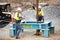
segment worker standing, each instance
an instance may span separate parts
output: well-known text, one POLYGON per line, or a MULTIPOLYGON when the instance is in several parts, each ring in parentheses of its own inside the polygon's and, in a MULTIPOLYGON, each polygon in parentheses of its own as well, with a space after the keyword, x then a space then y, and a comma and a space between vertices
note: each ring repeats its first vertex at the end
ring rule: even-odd
POLYGON ((22 9, 21 8, 17 8, 17 12, 16 12, 14 17, 16 25, 16 30, 15 35, 16 33, 16 39, 18 39, 19 33, 20 33, 22 29, 21 28, 21 22, 22 18, 25 18, 23 17, 21 11, 22 13, 22 9))
MULTIPOLYGON (((41 10, 42 6, 38 6, 38 21, 43 22, 44 22, 44 13, 42 9, 41 10)), ((39 36, 40 34, 40 29, 37 29, 35 34, 33 34, 39 36)))
MULTIPOLYGON (((43 22, 44 22, 44 13, 42 9, 41 10, 42 6, 38 6, 39 10, 38 8, 38 21, 43 22)), ((36 34, 39 35, 40 35, 40 30, 36 30, 36 34)))
POLYGON ((38 5, 39 10, 38 8, 38 21, 40 21, 44 22, 44 13, 42 9, 41 8, 43 7, 39 6, 38 5))

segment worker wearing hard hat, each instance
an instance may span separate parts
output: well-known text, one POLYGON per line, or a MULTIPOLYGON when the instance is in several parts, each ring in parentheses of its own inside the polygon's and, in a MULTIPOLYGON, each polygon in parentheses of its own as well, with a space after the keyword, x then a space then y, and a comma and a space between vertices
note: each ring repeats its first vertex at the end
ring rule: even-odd
POLYGON ((44 17, 44 12, 41 10, 42 6, 38 6, 39 10, 38 8, 38 21, 39 21, 43 20, 42 22, 44 22, 44 17))
MULTIPOLYGON (((43 21, 44 23, 44 12, 41 10, 42 6, 38 6, 38 21, 40 21, 41 22, 41 20, 43 20, 42 23, 43 21)), ((36 30, 36 34, 35 35, 39 36, 40 34, 40 30, 36 30)))
POLYGON ((21 8, 17 8, 17 12, 15 14, 14 19, 19 20, 20 20, 22 9, 21 8))
POLYGON ((23 17, 21 11, 22 13, 22 9, 21 8, 17 8, 17 12, 16 12, 14 17, 16 25, 16 30, 15 35, 16 33, 16 39, 18 39, 19 34, 22 29, 21 28, 21 24, 20 23, 22 19, 23 18, 25 17, 23 17))

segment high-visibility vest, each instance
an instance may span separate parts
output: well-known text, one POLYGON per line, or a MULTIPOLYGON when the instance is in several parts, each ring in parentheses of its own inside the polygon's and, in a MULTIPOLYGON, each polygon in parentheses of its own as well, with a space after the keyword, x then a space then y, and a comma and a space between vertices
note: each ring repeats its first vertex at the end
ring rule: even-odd
POLYGON ((40 16, 44 16, 44 12, 42 10, 38 12, 39 17, 40 16))
POLYGON ((14 19, 19 20, 21 20, 20 16, 21 17, 22 17, 21 13, 17 13, 19 12, 15 13, 14 18, 14 19))

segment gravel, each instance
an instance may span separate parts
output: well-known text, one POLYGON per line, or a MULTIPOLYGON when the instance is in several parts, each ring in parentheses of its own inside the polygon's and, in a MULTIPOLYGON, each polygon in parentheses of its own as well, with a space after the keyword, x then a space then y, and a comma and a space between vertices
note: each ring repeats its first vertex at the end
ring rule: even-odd
MULTIPOLYGON (((47 7, 43 7, 42 10, 43 10, 45 15, 44 16, 45 21, 51 21, 52 19, 53 25, 53 27, 54 25, 56 29, 60 29, 59 27, 60 23, 59 24, 60 20, 59 21, 60 17, 60 6, 45 6, 47 7)), ((36 11, 34 10, 27 10, 21 13, 26 16, 25 21, 36 21, 36 11)))

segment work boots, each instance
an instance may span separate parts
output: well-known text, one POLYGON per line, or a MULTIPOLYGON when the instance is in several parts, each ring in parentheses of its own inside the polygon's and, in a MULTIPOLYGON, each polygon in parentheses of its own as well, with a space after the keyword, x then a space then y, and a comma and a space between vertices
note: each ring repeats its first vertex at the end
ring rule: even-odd
POLYGON ((36 30, 36 34, 33 35, 39 36, 40 34, 40 30, 36 30))

